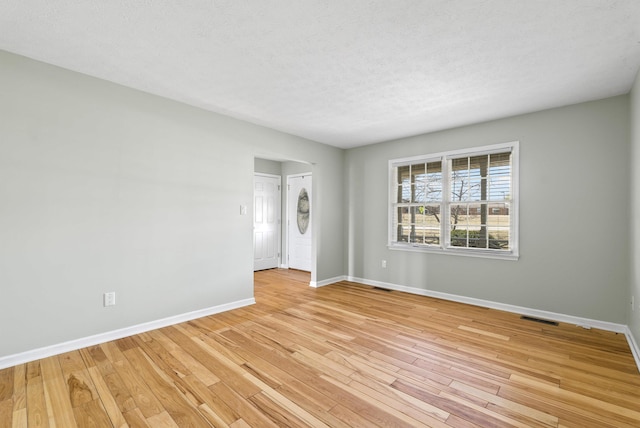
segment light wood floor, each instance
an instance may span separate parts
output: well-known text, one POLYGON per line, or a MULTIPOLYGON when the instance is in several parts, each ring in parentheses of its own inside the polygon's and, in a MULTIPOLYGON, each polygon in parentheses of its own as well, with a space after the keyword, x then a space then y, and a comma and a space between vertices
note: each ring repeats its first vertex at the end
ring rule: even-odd
POLYGON ((216 427, 322 426, 549 427, 640 427, 640 376, 623 335, 568 325, 548 326, 520 319, 518 315, 344 282, 318 289, 308 288, 308 273, 273 269, 255 274, 256 305, 22 365, 0 371, 0 427, 216 427))

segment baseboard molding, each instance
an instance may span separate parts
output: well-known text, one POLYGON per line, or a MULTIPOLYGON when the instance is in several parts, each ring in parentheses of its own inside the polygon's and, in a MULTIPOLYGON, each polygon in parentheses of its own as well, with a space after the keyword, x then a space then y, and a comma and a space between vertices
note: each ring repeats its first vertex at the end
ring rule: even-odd
POLYGON ((24 352, 3 357, 0 357, 0 369, 6 368, 48 357, 118 339, 160 328, 227 311, 251 305, 256 303, 254 298, 251 298, 238 301, 190 312, 153 321, 132 326, 65 342, 24 352))
POLYGON ((332 278, 320 281, 310 281, 309 285, 312 287, 317 288, 332 284, 338 282, 347 280, 347 276, 345 275, 341 275, 343 276, 339 276, 332 278))
POLYGON ((640 348, 628 326, 627 327, 625 333, 628 342, 632 353, 639 371, 640 373, 640 348))

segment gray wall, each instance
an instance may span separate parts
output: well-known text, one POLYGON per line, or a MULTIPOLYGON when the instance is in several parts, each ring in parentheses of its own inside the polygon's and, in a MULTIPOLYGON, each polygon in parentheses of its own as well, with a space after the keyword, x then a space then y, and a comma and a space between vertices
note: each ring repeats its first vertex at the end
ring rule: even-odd
POLYGON ((252 215, 241 216, 239 208, 242 203, 252 212, 252 181, 255 157, 300 160, 314 164, 316 230, 324 230, 314 249, 319 259, 315 274, 317 281, 344 274, 343 219, 330 211, 344 200, 341 191, 344 154, 341 150, 256 126, 0 51, 0 217, 0 283, 3 291, 0 308, 0 357, 209 307, 253 297, 252 215), (102 308, 102 292, 116 291, 117 306, 102 308))
POLYGON ((629 294, 627 302, 631 300, 632 295, 635 299, 635 308, 631 311, 631 305, 627 303, 628 312, 628 319, 627 323, 635 339, 636 343, 640 344, 640 71, 636 77, 635 83, 630 96, 631 126, 631 150, 632 154, 630 158, 632 176, 631 183, 631 245, 631 277, 629 294))
POLYGON ((260 173, 276 175, 281 175, 282 171, 282 167, 281 162, 271 160, 256 158, 254 161, 254 170, 256 173, 260 173))
POLYGON ((628 246, 629 202, 629 132, 628 95, 525 115, 349 150, 346 155, 348 235, 348 274, 355 277, 447 293, 616 323, 626 323, 624 308, 628 298, 629 270, 628 246), (520 140, 520 259, 516 261, 495 260, 448 255, 392 251, 387 248, 388 159, 506 142, 520 140), (381 259, 387 260, 388 268, 381 268, 381 259))

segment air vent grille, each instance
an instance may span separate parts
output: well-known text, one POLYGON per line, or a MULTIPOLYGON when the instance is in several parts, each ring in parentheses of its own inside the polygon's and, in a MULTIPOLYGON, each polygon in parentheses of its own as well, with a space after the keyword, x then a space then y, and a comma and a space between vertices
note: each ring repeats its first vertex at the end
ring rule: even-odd
POLYGON ((559 326, 558 322, 542 319, 537 318, 528 316, 521 316, 521 319, 529 321, 536 322, 548 325, 559 326))

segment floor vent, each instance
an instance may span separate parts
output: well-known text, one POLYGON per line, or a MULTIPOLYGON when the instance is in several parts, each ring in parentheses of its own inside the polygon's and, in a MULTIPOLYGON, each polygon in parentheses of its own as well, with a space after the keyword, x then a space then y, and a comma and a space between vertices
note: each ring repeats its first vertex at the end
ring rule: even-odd
POLYGON ((390 292, 393 290, 384 288, 374 286, 373 289, 376 290, 388 292, 390 292))
POLYGON ((521 319, 525 320, 530 321, 536 322, 548 325, 558 326, 559 325, 558 322, 547 320, 537 318, 528 316, 521 316, 521 319))

